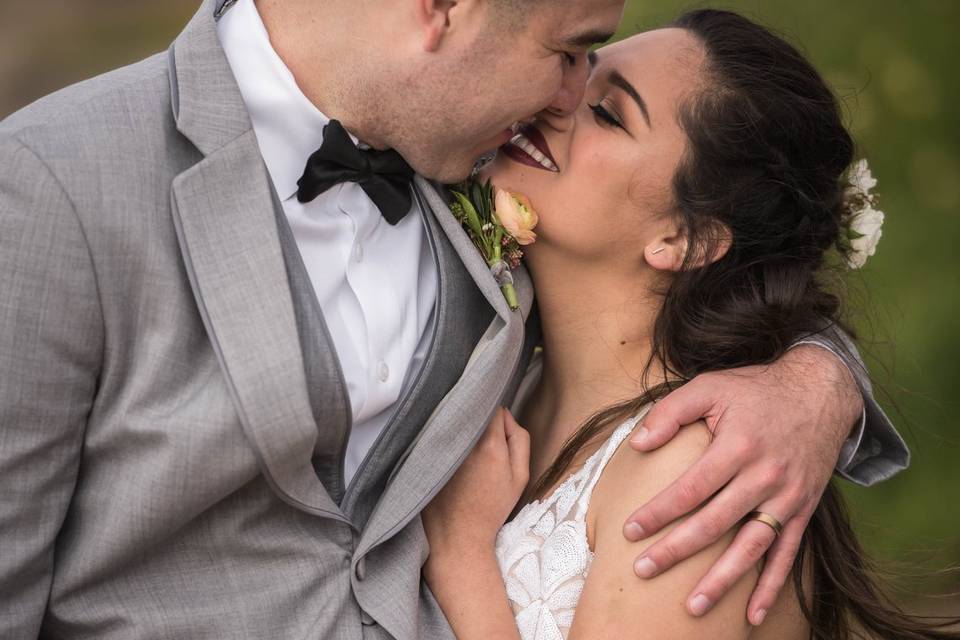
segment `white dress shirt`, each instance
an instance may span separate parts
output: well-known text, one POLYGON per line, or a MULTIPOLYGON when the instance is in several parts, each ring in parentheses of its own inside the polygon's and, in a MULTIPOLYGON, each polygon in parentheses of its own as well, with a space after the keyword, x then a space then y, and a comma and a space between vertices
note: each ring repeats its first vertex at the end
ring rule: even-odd
POLYGON ((321 146, 323 128, 329 121, 299 89, 292 74, 272 47, 253 0, 239 0, 218 22, 218 34, 246 106, 267 169, 283 207, 330 332, 343 371, 352 409, 352 428, 347 447, 344 474, 348 484, 390 418, 401 395, 411 385, 427 355, 437 292, 438 275, 418 205, 397 225, 391 226, 356 182, 339 184, 305 205, 296 200, 297 185, 310 155, 321 146))

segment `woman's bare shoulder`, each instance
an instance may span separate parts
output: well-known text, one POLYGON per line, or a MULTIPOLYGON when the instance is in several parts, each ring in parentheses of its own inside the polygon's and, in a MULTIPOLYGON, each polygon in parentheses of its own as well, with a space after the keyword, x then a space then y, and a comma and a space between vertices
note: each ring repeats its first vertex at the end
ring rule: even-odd
MULTIPOLYGON (((644 627, 651 637, 694 638, 709 632, 714 639, 789 640, 803 638, 806 629, 793 588, 785 588, 764 626, 755 629, 746 622, 745 612, 747 601, 759 576, 759 570, 747 573, 706 618, 694 619, 686 611, 683 603, 694 586, 732 541, 735 531, 731 532, 713 545, 654 580, 644 581, 632 575, 632 561, 648 546, 679 525, 682 521, 673 522, 663 531, 647 540, 631 544, 622 536, 622 527, 629 515, 676 480, 699 459, 710 445, 713 435, 704 421, 683 427, 672 440, 655 451, 641 453, 630 447, 627 439, 618 447, 596 485, 588 510, 588 537, 596 554, 597 575, 585 601, 585 611, 578 610, 578 614, 589 614, 590 605, 602 590, 600 600, 613 602, 631 612, 648 611, 647 621, 656 617, 657 623, 644 627)), ((626 633, 627 627, 607 630, 626 633)), ((599 624, 594 618, 590 625, 599 624)))
POLYGON ((654 496, 676 479, 700 457, 710 444, 712 435, 705 421, 699 421, 681 429, 673 439, 658 449, 650 452, 639 452, 628 446, 629 437, 621 444, 611 458, 596 487, 591 502, 591 509, 597 512, 609 503, 621 503, 626 500, 632 501, 636 507, 654 496))

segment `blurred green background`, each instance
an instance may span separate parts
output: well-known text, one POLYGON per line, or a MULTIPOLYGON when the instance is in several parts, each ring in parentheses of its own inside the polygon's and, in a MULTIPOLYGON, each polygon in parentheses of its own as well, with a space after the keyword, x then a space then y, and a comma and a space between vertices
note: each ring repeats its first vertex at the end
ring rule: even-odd
MULTIPOLYGON (((960 563, 960 431, 954 426, 960 407, 960 258, 955 244, 960 238, 960 74, 956 69, 960 54, 960 0, 804 0, 749 0, 692 4, 666 0, 629 0, 620 36, 669 22, 684 9, 706 6, 734 9, 775 29, 800 46, 826 75, 846 105, 850 125, 879 182, 881 207, 888 215, 878 253, 857 277, 855 306, 874 378, 890 394, 886 407, 899 406, 897 421, 913 450, 913 468, 869 491, 845 485, 863 541, 884 565, 903 574, 896 580, 911 608, 960 614, 960 598, 916 602, 912 593, 960 591, 960 575, 942 570, 960 563)), ((161 3, 121 0, 0 0, 0 118, 57 88, 165 49, 199 5, 199 0, 166 0, 161 3)))

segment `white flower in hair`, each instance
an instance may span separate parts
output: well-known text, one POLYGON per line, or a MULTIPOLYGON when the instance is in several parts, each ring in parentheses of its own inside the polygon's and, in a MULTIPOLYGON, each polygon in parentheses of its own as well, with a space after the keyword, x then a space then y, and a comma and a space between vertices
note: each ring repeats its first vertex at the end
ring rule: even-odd
POLYGON ((877 186, 877 181, 873 176, 866 159, 860 159, 851 166, 848 171, 848 179, 850 186, 847 193, 860 193, 869 196, 872 189, 877 186))
POLYGON ((865 159, 860 159, 850 169, 848 175, 849 186, 846 193, 849 206, 849 217, 847 224, 845 242, 841 241, 847 250, 848 265, 853 269, 858 269, 864 266, 869 257, 874 255, 882 234, 882 227, 884 220, 883 212, 875 208, 877 198, 869 192, 878 184, 865 159))

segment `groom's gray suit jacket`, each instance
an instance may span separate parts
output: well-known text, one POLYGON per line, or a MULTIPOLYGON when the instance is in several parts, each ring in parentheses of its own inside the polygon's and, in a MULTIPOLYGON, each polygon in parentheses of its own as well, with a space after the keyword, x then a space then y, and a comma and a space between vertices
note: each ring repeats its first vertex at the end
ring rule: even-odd
MULTIPOLYGON (((440 276, 436 329, 427 363, 349 488, 342 485, 342 458, 350 423, 349 405, 333 344, 259 152, 253 130, 215 31, 216 0, 208 0, 167 53, 52 95, 0 123, 0 638, 446 638, 452 633, 419 576, 428 548, 418 513, 462 461, 498 404, 508 401, 533 341, 525 330, 533 293, 525 271, 516 272, 522 310, 510 312, 486 267, 431 185, 418 178, 416 188, 440 276)), ((842 469, 862 482, 878 479, 906 462, 898 439, 872 402, 865 457, 842 469), (880 473, 857 473, 873 464, 880 473)))

